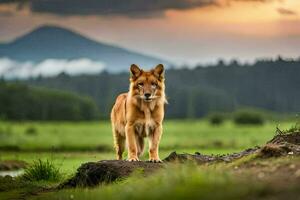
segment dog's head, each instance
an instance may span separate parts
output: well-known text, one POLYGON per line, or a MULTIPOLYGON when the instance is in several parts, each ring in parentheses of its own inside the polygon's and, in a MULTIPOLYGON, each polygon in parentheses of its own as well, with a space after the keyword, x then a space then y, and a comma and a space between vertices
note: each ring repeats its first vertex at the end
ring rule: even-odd
POLYGON ((132 95, 137 97, 141 99, 146 102, 150 102, 154 100, 163 96, 164 94, 164 67, 161 63, 154 68, 149 71, 145 71, 141 69, 136 65, 132 64, 130 68, 131 76, 130 80, 131 84, 130 90, 131 90, 132 95))

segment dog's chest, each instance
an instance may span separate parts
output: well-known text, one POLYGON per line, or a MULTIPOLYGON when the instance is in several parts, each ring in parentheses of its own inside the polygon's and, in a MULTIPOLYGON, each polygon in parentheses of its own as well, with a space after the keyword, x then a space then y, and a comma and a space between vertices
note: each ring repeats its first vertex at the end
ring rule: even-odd
POLYGON ((137 121, 135 125, 135 129, 138 134, 139 135, 143 137, 149 136, 153 132, 155 128, 155 124, 156 124, 152 117, 150 109, 144 109, 144 118, 142 119, 137 120, 137 121))

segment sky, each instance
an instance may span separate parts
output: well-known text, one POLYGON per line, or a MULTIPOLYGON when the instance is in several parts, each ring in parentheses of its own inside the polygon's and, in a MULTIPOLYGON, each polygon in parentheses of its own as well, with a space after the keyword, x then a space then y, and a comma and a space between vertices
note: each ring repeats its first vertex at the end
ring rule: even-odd
POLYGON ((165 0, 161 1, 157 0, 52 0, 0 0, 0 43, 8 42, 24 34, 41 25, 48 24, 69 28, 95 40, 112 44, 168 60, 179 65, 186 64, 191 65, 213 63, 220 59, 228 60, 237 59, 243 62, 252 62, 258 58, 274 58, 280 55, 285 57, 300 58, 300 0, 165 0))

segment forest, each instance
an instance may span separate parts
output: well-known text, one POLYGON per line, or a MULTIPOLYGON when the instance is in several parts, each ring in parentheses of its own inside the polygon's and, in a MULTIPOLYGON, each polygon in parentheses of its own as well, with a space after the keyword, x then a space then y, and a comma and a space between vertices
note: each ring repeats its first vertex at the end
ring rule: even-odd
POLYGON ((43 120, 52 121, 63 120, 74 121, 95 119, 98 114, 98 109, 91 98, 82 96, 68 92, 38 87, 33 87, 18 83, 6 83, 2 81, 0 84, 0 118, 4 120, 32 120, 45 121, 43 120))
MULTIPOLYGON (((166 92, 169 104, 166 107, 166 118, 197 118, 202 117, 212 112, 230 112, 243 107, 253 107, 276 112, 287 113, 296 113, 300 111, 300 92, 299 88, 300 84, 300 60, 287 60, 279 57, 275 60, 259 60, 252 64, 241 64, 234 60, 227 64, 221 60, 217 64, 206 66, 198 66, 194 68, 183 67, 181 68, 174 68, 170 67, 165 73, 166 81, 166 92)), ((70 76, 64 73, 54 77, 42 77, 34 78, 24 81, 17 81, 28 85, 45 87, 68 91, 91 97, 97 104, 102 119, 107 119, 115 98, 120 93, 128 91, 129 81, 129 72, 125 72, 116 74, 111 74, 105 71, 99 74, 93 75, 70 76)))

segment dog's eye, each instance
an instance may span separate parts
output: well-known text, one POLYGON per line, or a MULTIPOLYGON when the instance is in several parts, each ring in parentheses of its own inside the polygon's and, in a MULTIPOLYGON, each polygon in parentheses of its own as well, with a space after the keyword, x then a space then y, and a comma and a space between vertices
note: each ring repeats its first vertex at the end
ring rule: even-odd
POLYGON ((156 88, 157 86, 157 84, 155 83, 151 83, 152 88, 156 88))
POLYGON ((143 87, 144 84, 142 83, 138 83, 138 86, 143 87))

